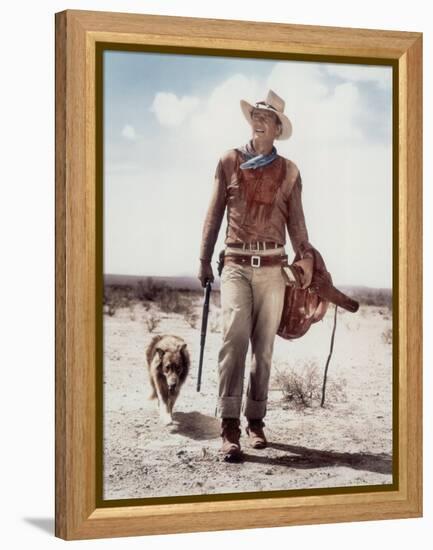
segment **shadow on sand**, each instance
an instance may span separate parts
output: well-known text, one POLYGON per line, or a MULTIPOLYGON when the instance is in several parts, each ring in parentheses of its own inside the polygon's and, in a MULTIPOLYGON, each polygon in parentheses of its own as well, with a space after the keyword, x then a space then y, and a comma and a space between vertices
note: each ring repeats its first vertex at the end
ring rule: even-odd
MULTIPOLYGON (((393 474, 392 456, 385 454, 353 453, 342 453, 331 451, 325 451, 299 446, 274 442, 268 442, 267 450, 282 451, 287 454, 271 457, 266 449, 250 455, 247 446, 243 446, 243 457, 242 462, 247 462, 301 469, 311 469, 329 467, 347 467, 357 470, 383 474, 393 474)), ((220 438, 220 419, 194 411, 189 413, 177 412, 172 415, 175 423, 171 431, 197 441, 220 438)))
MULTIPOLYGON (((291 454, 274 457, 244 453, 244 462, 252 462, 278 466, 286 466, 291 468, 306 469, 310 469, 328 467, 349 467, 356 470, 368 471, 383 474, 392 474, 392 457, 386 454, 350 453, 341 453, 330 451, 324 451, 286 444, 269 442, 268 449, 273 449, 286 452, 291 454)), ((265 454, 266 450, 260 452, 265 454)))
POLYGON ((220 428, 219 419, 194 411, 189 413, 177 412, 173 412, 173 419, 176 423, 176 425, 171 431, 195 440, 206 440, 216 438, 220 436, 220 428))

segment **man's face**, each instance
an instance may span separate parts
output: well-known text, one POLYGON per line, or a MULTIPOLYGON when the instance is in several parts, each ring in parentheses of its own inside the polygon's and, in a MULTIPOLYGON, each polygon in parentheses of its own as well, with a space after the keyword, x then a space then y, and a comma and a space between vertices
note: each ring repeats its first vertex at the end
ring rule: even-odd
POLYGON ((252 120, 252 129, 253 139, 258 139, 262 141, 273 141, 280 135, 280 124, 277 115, 269 111, 266 110, 254 109, 251 116, 252 120))

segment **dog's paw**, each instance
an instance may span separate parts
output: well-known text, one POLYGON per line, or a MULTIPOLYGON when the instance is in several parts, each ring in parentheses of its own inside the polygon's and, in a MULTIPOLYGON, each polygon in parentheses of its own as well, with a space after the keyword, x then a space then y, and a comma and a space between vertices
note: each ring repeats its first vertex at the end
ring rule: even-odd
POLYGON ((168 426, 172 424, 173 422, 172 416, 167 412, 160 412, 160 421, 164 426, 168 426))

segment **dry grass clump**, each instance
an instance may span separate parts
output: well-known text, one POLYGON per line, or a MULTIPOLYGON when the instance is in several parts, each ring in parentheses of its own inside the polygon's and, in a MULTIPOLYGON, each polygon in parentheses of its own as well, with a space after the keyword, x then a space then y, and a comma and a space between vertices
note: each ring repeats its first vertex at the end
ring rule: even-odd
POLYGON ((197 324, 199 319, 199 315, 194 311, 189 311, 184 314, 184 318, 190 327, 194 329, 197 328, 197 324))
POLYGON ((385 344, 390 345, 392 344, 392 340, 393 332, 391 328, 387 328, 389 329, 384 330, 382 334, 382 340, 385 344))
POLYGON ((392 310, 392 293, 391 289, 372 288, 360 287, 352 287, 348 293, 351 296, 355 299, 359 301, 361 305, 370 306, 376 306, 388 309, 390 313, 392 310))
MULTIPOLYGON (((195 291, 184 289, 171 288, 163 282, 156 282, 151 278, 144 280, 140 280, 134 285, 112 284, 104 286, 104 297, 103 301, 104 309, 104 313, 110 316, 115 315, 116 311, 122 308, 133 308, 134 305, 141 304, 143 308, 147 311, 151 309, 157 309, 166 314, 178 314, 184 316, 188 323, 194 328, 198 319, 194 319, 195 315, 195 303, 199 294, 195 291)), ((148 326, 150 331, 154 330, 154 320, 150 318, 148 326)))
MULTIPOLYGON (((137 306, 142 308, 146 311, 140 318, 150 333, 156 332, 160 324, 165 318, 177 315, 181 316, 187 325, 193 329, 198 329, 203 305, 203 292, 193 289, 171 287, 163 281, 155 280, 151 277, 139 280, 134 284, 104 284, 104 306, 103 311, 105 315, 114 316, 119 309, 130 309, 129 317, 131 321, 137 321, 137 306)), ((220 295, 219 290, 211 293, 210 315, 208 329, 213 333, 221 331, 220 307, 220 295)))
POLYGON ((146 315, 145 320, 146 325, 149 333, 153 333, 155 329, 160 325, 161 320, 155 313, 151 312, 146 315))
POLYGON ((139 301, 144 303, 154 301, 158 294, 165 285, 155 283, 154 278, 150 277, 145 280, 139 280, 135 287, 135 296, 139 301))
POLYGON ((129 308, 134 299, 134 292, 133 288, 129 286, 119 285, 108 285, 104 287, 103 304, 104 308, 104 312, 110 316, 114 316, 117 310, 121 308, 129 308))
MULTIPOLYGON (((286 367, 285 370, 278 370, 275 379, 275 383, 283 393, 283 399, 291 408, 298 409, 304 409, 319 405, 321 400, 322 394, 323 375, 319 370, 316 361, 309 361, 300 366, 299 364, 294 367, 286 367)), ((326 388, 326 403, 330 404, 346 400, 346 395, 345 390, 346 380, 337 381, 328 378, 326 388)))
POLYGON ((175 313, 186 316, 192 313, 194 309, 194 297, 192 293, 187 291, 182 291, 168 287, 164 287, 159 294, 156 301, 156 304, 163 313, 175 313))

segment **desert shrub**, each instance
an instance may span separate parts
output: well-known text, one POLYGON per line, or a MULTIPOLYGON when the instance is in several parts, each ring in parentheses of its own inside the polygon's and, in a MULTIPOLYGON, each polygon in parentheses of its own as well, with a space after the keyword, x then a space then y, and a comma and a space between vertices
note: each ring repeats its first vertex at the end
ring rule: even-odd
POLYGON ((188 312, 184 314, 184 318, 191 328, 197 328, 197 322, 199 317, 198 314, 192 311, 188 311, 188 312))
POLYGON ((187 291, 180 291, 177 289, 167 287, 163 288, 158 297, 158 308, 165 313, 177 313, 186 316, 192 314, 194 308, 193 303, 194 299, 191 293, 187 291))
POLYGON ((347 293, 363 305, 370 306, 377 306, 382 308, 386 308, 390 311, 392 311, 392 293, 390 289, 379 289, 363 287, 353 287, 349 289, 348 288, 347 293))
POLYGON ((389 328, 384 331, 383 332, 381 336, 382 336, 382 341, 386 344, 391 345, 392 343, 392 337, 393 335, 392 330, 393 329, 389 328))
POLYGON ((104 287, 103 306, 104 304, 104 313, 106 312, 110 316, 114 316, 117 310, 121 308, 129 308, 134 300, 134 294, 133 290, 130 286, 114 285, 108 285, 104 287))
POLYGON ((157 317, 154 313, 150 313, 145 317, 145 322, 149 332, 152 333, 159 325, 161 321, 161 319, 157 317))
POLYGON ((277 384, 283 392, 283 399, 296 407, 310 407, 315 399, 320 399, 321 393, 321 389, 320 380, 317 367, 312 361, 305 365, 301 371, 292 368, 284 372, 278 372, 276 379, 277 384))
MULTIPOLYGON (((285 371, 278 371, 275 380, 276 385, 280 388, 283 394, 283 400, 291 407, 298 409, 308 408, 320 404, 322 393, 323 374, 321 374, 315 361, 309 361, 301 367, 290 368, 285 371)), ((346 395, 345 391, 346 381, 342 380, 338 382, 328 377, 326 388, 326 403, 338 402, 346 400, 346 395)))
MULTIPOLYGON (((140 280, 132 286, 119 284, 105 285, 104 290, 104 313, 113 316, 119 308, 131 308, 131 317, 134 317, 133 312, 133 306, 140 303, 147 312, 157 309, 166 314, 178 314, 184 316, 190 324, 194 325, 197 321, 194 317, 196 300, 202 298, 202 293, 193 290, 169 287, 165 282, 155 282, 151 277, 140 280)), ((150 320, 150 326, 154 322, 150 320)))
POLYGON ((157 283, 152 277, 146 278, 148 279, 138 281, 135 287, 135 295, 138 300, 143 303, 149 302, 153 302, 157 301, 160 295, 166 287, 165 283, 157 283))

